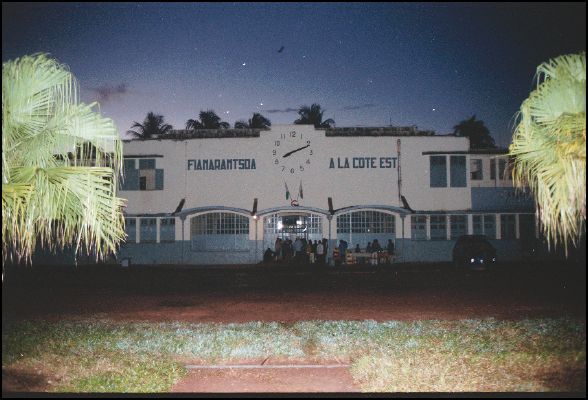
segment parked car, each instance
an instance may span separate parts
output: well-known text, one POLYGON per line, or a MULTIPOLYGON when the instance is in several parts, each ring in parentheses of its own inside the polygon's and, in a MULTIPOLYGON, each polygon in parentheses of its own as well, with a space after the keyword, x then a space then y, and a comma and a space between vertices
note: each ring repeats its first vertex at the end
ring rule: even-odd
POLYGON ((496 250, 490 243, 487 237, 483 235, 464 235, 459 237, 453 249, 453 262, 456 267, 467 268, 480 271, 490 268, 496 263, 496 250))

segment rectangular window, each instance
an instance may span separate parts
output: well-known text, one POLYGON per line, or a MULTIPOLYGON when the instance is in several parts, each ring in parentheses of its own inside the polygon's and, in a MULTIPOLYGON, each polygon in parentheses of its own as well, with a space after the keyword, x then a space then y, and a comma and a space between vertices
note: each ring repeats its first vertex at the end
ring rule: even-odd
POLYGON ((491 214, 486 215, 473 215, 473 234, 478 235, 486 235, 490 239, 496 239, 496 222, 495 215, 491 214))
POLYGON ((427 240, 426 225, 427 225, 426 216, 419 216, 411 215, 411 238, 414 240, 427 240))
POLYGON ((156 229, 156 218, 140 218, 140 243, 155 243, 157 234, 156 229))
POLYGON ((146 169, 155 169, 156 165, 155 163, 155 159, 140 159, 139 162, 139 169, 143 170, 146 169))
POLYGON ((504 159, 499 159, 499 179, 504 180, 508 179, 507 175, 506 164, 506 160, 504 159))
POLYGON ((461 236, 467 234, 467 216, 463 215, 451 215, 450 218, 450 225, 451 239, 456 239, 461 236))
POLYGON ((162 218, 160 222, 160 242, 175 242, 175 218, 162 218))
POLYGON ((136 218, 125 218, 125 232, 127 235, 126 243, 136 243, 136 218))
POLYGON ((447 240, 447 220, 445 215, 435 215, 430 217, 430 232, 431 240, 447 240))
POLYGON ((471 180, 483 180, 483 160, 481 159, 471 159, 470 162, 470 172, 471 180))
POLYGON ((501 214, 501 238, 506 240, 511 239, 516 239, 516 216, 513 214, 501 214))
POLYGON ((496 161, 495 159, 491 159, 490 162, 490 179, 492 180, 496 180, 496 161))
POLYGON ((491 239, 496 239, 496 215, 492 214, 488 214, 483 216, 484 224, 484 235, 491 239))
POLYGON ((132 170, 136 169, 136 160, 134 159, 124 159, 124 167, 122 167, 126 170, 132 170))
POLYGON ((451 187, 467 187, 466 176, 466 156, 450 156, 450 171, 451 187))
POLYGON ((473 220, 473 234, 476 235, 483 235, 484 233, 483 216, 481 215, 473 215, 472 222, 473 220))
POLYGON ((156 169, 155 172, 155 190, 162 190, 164 189, 163 182, 164 175, 163 174, 163 169, 156 169))
POLYGON ((536 235, 535 228, 535 216, 532 214, 519 214, 519 227, 520 239, 525 241, 530 242, 534 241, 536 235))
POLYGON ((139 190, 140 185, 139 176, 139 172, 136 168, 136 159, 124 159, 123 170, 122 182, 120 188, 122 190, 139 190))
POLYGON ((447 187, 447 173, 446 156, 430 156, 430 187, 447 187))

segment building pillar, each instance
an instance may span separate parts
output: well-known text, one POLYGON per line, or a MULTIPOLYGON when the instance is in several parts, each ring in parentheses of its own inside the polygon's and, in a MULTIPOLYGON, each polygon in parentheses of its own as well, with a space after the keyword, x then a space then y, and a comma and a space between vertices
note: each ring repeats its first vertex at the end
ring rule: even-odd
POLYGON ((330 266, 330 261, 331 259, 330 254, 332 254, 332 249, 330 249, 332 237, 332 223, 333 215, 329 214, 328 216, 327 214, 328 226, 328 238, 329 250, 327 254, 326 255, 326 264, 330 266))
POLYGON ((156 218, 156 243, 160 243, 160 232, 161 218, 156 218))

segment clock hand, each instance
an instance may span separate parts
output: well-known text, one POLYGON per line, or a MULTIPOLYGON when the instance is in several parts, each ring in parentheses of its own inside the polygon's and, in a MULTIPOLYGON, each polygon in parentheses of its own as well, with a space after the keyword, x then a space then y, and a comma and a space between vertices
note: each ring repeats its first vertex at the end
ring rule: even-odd
POLYGON ((306 145, 294 150, 287 153, 282 156, 283 158, 287 157, 296 152, 304 149, 310 146, 311 145, 306 145))

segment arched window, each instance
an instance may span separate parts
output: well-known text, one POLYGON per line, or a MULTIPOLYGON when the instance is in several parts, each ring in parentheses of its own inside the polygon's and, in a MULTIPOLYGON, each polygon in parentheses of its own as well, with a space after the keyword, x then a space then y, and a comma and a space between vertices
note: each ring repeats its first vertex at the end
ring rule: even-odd
POLYGON ((294 241, 297 236, 311 241, 323 239, 322 224, 322 219, 321 215, 312 213, 295 215, 276 213, 263 217, 264 229, 264 248, 274 249, 275 240, 279 237, 283 239, 288 238, 294 241))
POLYGON ((337 216, 337 236, 338 240, 342 239, 348 242, 348 245, 355 247, 358 243, 363 250, 366 247, 367 243, 377 239, 381 247, 385 247, 388 239, 395 240, 395 216, 389 213, 377 211, 368 210, 364 211, 355 211, 337 216))
POLYGON ((233 213, 223 212, 211 212, 196 216, 191 219, 191 247, 192 251, 249 251, 249 217, 233 213))

